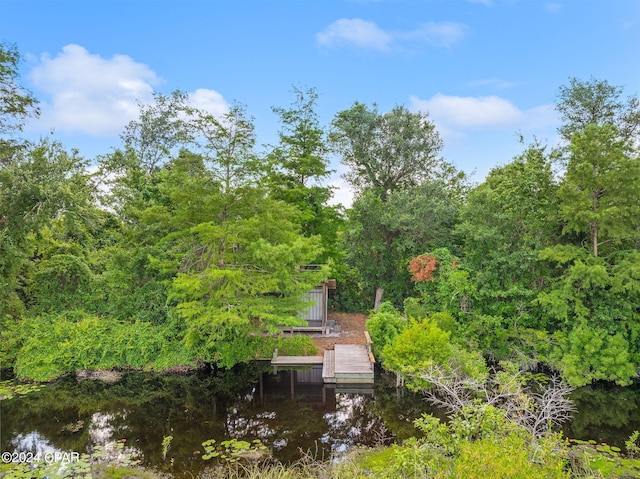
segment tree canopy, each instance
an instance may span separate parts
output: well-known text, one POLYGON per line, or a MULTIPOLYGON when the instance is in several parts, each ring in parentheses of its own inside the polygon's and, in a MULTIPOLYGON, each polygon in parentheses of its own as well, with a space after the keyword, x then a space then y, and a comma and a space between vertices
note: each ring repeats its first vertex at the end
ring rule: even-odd
POLYGON ((37 101, 19 83, 17 49, 0 45, 0 361, 22 377, 44 381, 75 369, 117 367, 159 369, 210 362, 222 367, 270 356, 275 348, 301 353, 314 351, 312 339, 283 337, 281 328, 299 324, 306 292, 330 275, 339 282, 331 307, 366 312, 388 300, 370 319, 369 326, 379 344, 375 350, 392 370, 438 379, 434 373, 462 371, 486 376, 485 359, 494 364, 512 364, 519 370, 551 368, 574 386, 602 380, 628 385, 640 366, 640 168, 638 100, 604 81, 574 79, 560 88, 557 109, 561 113, 563 145, 529 144, 507 165, 494 168, 480 184, 471 186, 464 175, 440 156, 442 141, 428 115, 397 106, 386 112, 358 102, 335 115, 328 129, 320 124, 316 108, 321 98, 315 89, 294 89, 290 106, 272 108, 281 126, 277 144, 259 149, 254 123, 245 106, 236 102, 217 115, 193 107, 187 93, 155 94, 152 104, 141 104, 138 118, 123 128, 122 143, 104 156, 87 160, 51 137, 32 144, 19 137, 26 118, 37 113, 37 101), (332 205, 331 155, 341 160, 355 195, 349 208, 332 205), (318 263, 323 264, 315 274, 299 266, 318 263))

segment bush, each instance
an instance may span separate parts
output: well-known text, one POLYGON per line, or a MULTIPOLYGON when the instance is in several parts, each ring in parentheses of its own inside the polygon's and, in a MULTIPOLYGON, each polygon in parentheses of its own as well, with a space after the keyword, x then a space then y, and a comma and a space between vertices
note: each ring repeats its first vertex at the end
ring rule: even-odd
POLYGON ((373 342, 373 354, 383 360, 382 352, 386 345, 392 343, 405 327, 407 322, 390 302, 384 302, 377 311, 366 321, 366 328, 370 335, 373 342))
POLYGON ((150 365, 162 356, 168 341, 161 329, 145 322, 123 323, 109 317, 99 317, 80 311, 72 311, 65 314, 54 314, 28 318, 23 321, 20 327, 23 344, 17 355, 15 370, 18 377, 27 378, 39 381, 48 381, 65 373, 81 369, 101 370, 115 367, 141 369, 150 365))
POLYGON ((461 443, 460 451, 453 468, 453 477, 469 479, 569 479, 570 473, 565 470, 566 461, 560 456, 548 455, 542 460, 533 460, 531 448, 524 439, 515 435, 497 440, 489 438, 476 441, 465 441, 461 443))
POLYGON ((382 351, 385 367, 391 371, 400 372, 413 372, 426 367, 433 362, 440 364, 444 363, 453 355, 453 348, 449 340, 450 335, 439 328, 435 322, 428 320, 421 322, 414 322, 397 336, 393 341, 385 346, 382 351))

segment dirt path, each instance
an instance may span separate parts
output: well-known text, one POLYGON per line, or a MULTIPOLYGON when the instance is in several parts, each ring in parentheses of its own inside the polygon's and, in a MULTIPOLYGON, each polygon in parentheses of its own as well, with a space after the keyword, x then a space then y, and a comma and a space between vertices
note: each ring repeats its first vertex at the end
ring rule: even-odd
POLYGON ((326 335, 315 334, 311 336, 318 349, 318 355, 322 355, 325 349, 334 349, 334 344, 365 344, 365 338, 364 334, 367 315, 355 313, 341 313, 331 312, 328 316, 328 320, 335 320, 336 324, 340 326, 340 332, 326 335))

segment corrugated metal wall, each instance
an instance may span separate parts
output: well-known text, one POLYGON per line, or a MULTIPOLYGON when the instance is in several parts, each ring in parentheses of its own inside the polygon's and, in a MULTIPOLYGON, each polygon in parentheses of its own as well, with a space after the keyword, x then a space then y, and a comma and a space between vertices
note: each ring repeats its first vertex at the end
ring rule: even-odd
POLYGON ((322 321, 323 317, 323 290, 322 286, 318 286, 304 296, 304 301, 313 301, 315 304, 310 305, 304 313, 303 311, 303 319, 307 320, 307 321, 311 320, 322 321))

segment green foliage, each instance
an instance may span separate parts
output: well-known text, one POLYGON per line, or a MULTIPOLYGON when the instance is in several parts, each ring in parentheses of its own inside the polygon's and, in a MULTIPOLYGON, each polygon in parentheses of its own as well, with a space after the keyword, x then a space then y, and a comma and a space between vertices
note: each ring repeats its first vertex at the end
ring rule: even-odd
POLYGON ((154 104, 139 104, 139 119, 129 122, 121 136, 127 147, 136 153, 142 167, 147 171, 154 171, 175 152, 176 148, 190 140, 189 128, 184 118, 185 114, 189 112, 187 105, 189 95, 176 89, 170 96, 154 92, 154 104))
POLYGON ((560 117, 563 122, 558 130, 565 140, 570 141, 574 134, 583 130, 590 125, 612 125, 617 128, 622 139, 629 140, 635 138, 640 132, 640 102, 637 96, 630 96, 626 100, 622 98, 623 88, 609 84, 606 80, 600 80, 593 78, 582 80, 574 77, 570 79, 569 85, 564 85, 559 88, 556 110, 560 113, 560 117))
POLYGON ((63 308, 79 308, 92 292, 93 275, 88 265, 80 257, 70 254, 57 254, 40 262, 33 273, 27 293, 31 297, 33 302, 37 305, 37 309, 44 311, 54 311, 63 308))
POLYGON ((0 384, 0 401, 5 400, 9 400, 17 396, 23 396, 28 394, 34 392, 38 391, 41 387, 41 385, 34 384, 30 384, 16 383, 15 381, 11 381, 2 381, 0 384))
POLYGON ((631 454, 626 457, 622 454, 620 448, 591 440, 587 441, 571 440, 575 445, 569 452, 569 456, 571 460, 571 468, 577 477, 618 478, 637 477, 640 473, 640 461, 631 454))
POLYGON ((574 232, 586 235, 590 240, 592 255, 597 256, 603 253, 599 250, 600 244, 612 242, 618 243, 628 237, 637 235, 640 207, 636 199, 640 194, 640 165, 635 157, 630 152, 633 148, 630 143, 619 139, 619 131, 609 124, 601 125, 591 124, 572 135, 567 170, 558 193, 559 197, 561 218, 566 222, 563 232, 574 232))
MULTIPOLYGON (((420 298, 406 301, 405 310, 408 305, 410 311, 415 311, 421 316, 444 312, 448 313, 460 321, 472 311, 472 301, 476 296, 476 286, 469 278, 469 272, 465 270, 456 257, 446 248, 438 248, 427 255, 435 259, 435 268, 431 274, 431 280, 418 279, 415 272, 413 277, 416 284, 416 288, 421 294, 420 298)), ((409 265, 410 270, 414 262, 409 265)))
POLYGON ((260 439, 256 439, 250 442, 233 438, 233 439, 222 441, 216 447, 216 441, 212 439, 203 442, 202 445, 204 447, 205 453, 202 457, 203 460, 208 460, 214 458, 219 458, 228 463, 235 463, 243 459, 250 459, 263 458, 266 454, 267 448, 260 439))
POLYGON ((385 292, 385 300, 389 300, 397 306, 401 306, 403 301, 411 292, 413 288, 407 269, 407 264, 412 257, 428 249, 451 243, 451 234, 460 201, 452 186, 438 180, 428 180, 410 190, 394 189, 383 199, 370 190, 365 190, 355 199, 349 214, 349 224, 345 233, 346 262, 357 271, 362 290, 372 307, 374 291, 380 286, 385 292))
POLYGON ((108 369, 117 367, 141 369, 152 364, 165 354, 166 338, 162 331, 145 322, 123 323, 108 317, 101 318, 77 310, 66 315, 52 314, 29 318, 23 321, 21 328, 23 343, 16 360, 15 371, 18 377, 27 378, 39 381, 48 381, 67 372, 83 369, 108 369))
POLYGON ((396 190, 409 190, 417 186, 425 180, 433 177, 442 160, 437 155, 443 144, 433 124, 425 114, 411 112, 403 106, 399 106, 384 114, 379 113, 376 104, 371 108, 356 101, 350 109, 337 113, 332 124, 331 141, 335 149, 342 156, 342 162, 350 169, 345 178, 358 190, 370 189, 384 201, 389 193, 396 190))
POLYGON ((396 338, 406 326, 407 322, 391 303, 383 302, 377 311, 368 318, 366 322, 366 329, 370 334, 373 344, 373 352, 376 357, 382 360, 383 358, 382 351, 387 345, 393 343, 396 338))
POLYGON ((414 372, 426 367, 433 362, 441 364, 447 361, 452 355, 454 350, 449 340, 450 334, 440 329, 434 321, 427 319, 409 325, 397 336, 393 342, 387 344, 382 350, 382 357, 384 357, 384 364, 387 369, 397 372, 414 372))
POLYGON ((625 443, 626 450, 629 457, 636 458, 640 457, 640 441, 639 443, 640 435, 640 431, 636 430, 631 434, 629 438, 625 443))
POLYGON ((621 385, 631 385, 631 378, 636 375, 637 368, 629 353, 629 345, 622 334, 618 333, 612 335, 606 330, 588 325, 584 323, 579 323, 567 334, 559 331, 555 336, 559 346, 551 351, 550 363, 557 368, 565 379, 573 386, 581 386, 599 380, 613 381, 621 385))
POLYGON ((0 167, 0 321, 8 314, 17 318, 21 313, 24 300, 24 284, 28 281, 32 258, 37 256, 37 241, 43 231, 56 220, 71 226, 92 219, 92 186, 85 170, 86 162, 74 153, 69 153, 58 143, 47 140, 42 140, 32 148, 20 150, 10 164, 0 167))
POLYGON ((0 43, 0 168, 12 161, 14 155, 20 148, 24 147, 24 143, 17 139, 14 135, 22 130, 27 119, 39 115, 38 101, 24 87, 19 84, 19 67, 21 60, 21 55, 15 46, 5 43, 0 43))
POLYGON ((532 440, 528 433, 507 420, 503 412, 488 405, 467 408, 446 424, 437 418, 425 414, 414 422, 423 435, 418 439, 413 438, 399 445, 376 451, 358 453, 356 463, 372 473, 373 477, 400 477, 433 478, 468 477, 489 478, 569 478, 571 473, 567 469, 566 448, 560 436, 554 435, 538 440, 532 440))
POLYGON ((320 126, 315 109, 318 98, 318 94, 315 89, 302 90, 294 87, 292 92, 296 98, 290 108, 274 107, 273 110, 280 118, 282 129, 279 134, 280 141, 267 156, 268 172, 265 178, 271 197, 296 206, 301 212, 300 222, 302 233, 306 236, 320 235, 323 254, 312 262, 316 263, 325 263, 330 259, 337 259, 340 253, 339 249, 338 232, 343 222, 340 210, 327 204, 332 195, 331 187, 320 185, 330 175, 327 144, 324 131, 320 126))
POLYGON ((164 436, 162 442, 162 454, 163 460, 166 460, 167 454, 170 447, 171 441, 173 440, 173 436, 169 435, 170 436, 164 436))
POLYGON ((173 283, 171 299, 177 303, 176 311, 187 325, 185 340, 187 348, 200 360, 215 361, 226 367, 252 359, 254 352, 249 347, 255 334, 279 332, 278 325, 299 325, 299 312, 304 305, 303 295, 320 282, 324 272, 307 272, 299 270, 299 265, 307 264, 319 251, 317 238, 305 238, 296 233, 295 225, 286 216, 289 211, 282 205, 266 200, 260 207, 262 215, 219 225, 201 224, 195 231, 207 253, 207 266, 202 270, 178 275, 173 283))
POLYGON ((254 357, 257 359, 270 359, 277 348, 278 354, 284 356, 300 356, 315 355, 317 352, 317 348, 311 337, 304 335, 295 335, 293 336, 268 336, 256 338, 256 343, 254 357))
POLYGON ((461 445, 459 456, 453 468, 454 477, 462 477, 470 479, 484 479, 489 477, 499 479, 569 479, 571 473, 565 470, 566 461, 562 457, 550 455, 544 462, 538 458, 532 462, 531 453, 524 439, 517 437, 508 437, 498 441, 487 439, 474 442, 466 442, 461 445))
POLYGON ((254 121, 239 102, 219 116, 191 107, 187 93, 155 94, 153 105, 140 105, 140 115, 122 133, 124 147, 98 159, 99 172, 88 174, 88 162, 50 138, 33 145, 18 138, 27 118, 38 114, 36 99, 18 83, 19 52, 12 45, 0 44, 0 363, 24 377, 48 379, 78 368, 151 368, 160 370, 209 360, 225 367, 271 354, 273 349, 312 353, 309 340, 269 338, 284 326, 299 325, 304 293, 331 273, 339 282, 331 307, 366 312, 382 296, 407 316, 427 321, 410 323, 386 305, 367 322, 378 356, 398 372, 408 364, 448 364, 454 360, 476 366, 479 353, 492 360, 508 359, 530 368, 544 363, 560 371, 573 385, 603 380, 627 384, 636 373, 640 356, 640 164, 638 158, 640 107, 637 96, 622 99, 622 89, 603 81, 574 79, 560 90, 557 107, 564 123, 558 131, 567 143, 557 150, 534 141, 509 164, 492 170, 482 184, 468 192, 463 175, 438 156, 443 142, 428 116, 399 106, 386 113, 357 102, 335 115, 329 133, 318 123, 316 90, 294 88, 291 107, 273 109, 282 124, 278 143, 264 154, 257 154, 254 121), (339 155, 356 196, 349 212, 328 205, 333 190, 327 185, 330 150, 339 155), (412 277, 407 267, 417 255, 435 260, 429 273, 412 277), (324 262, 329 266, 316 275, 298 270, 300 264, 324 262), (558 174, 552 166, 557 159, 565 161, 558 174))
POLYGON ((552 166, 553 155, 548 152, 545 146, 534 143, 507 165, 492 169, 483 183, 470 192, 461 212, 461 223, 457 225, 456 230, 463 240, 463 266, 470 274, 470 282, 477 287, 477 293, 471 298, 474 313, 500 318, 501 327, 521 325, 538 328, 543 327, 548 323, 548 318, 540 313, 530 302, 544 286, 550 271, 546 264, 539 261, 538 252, 558 237, 557 212, 557 186, 552 166))

